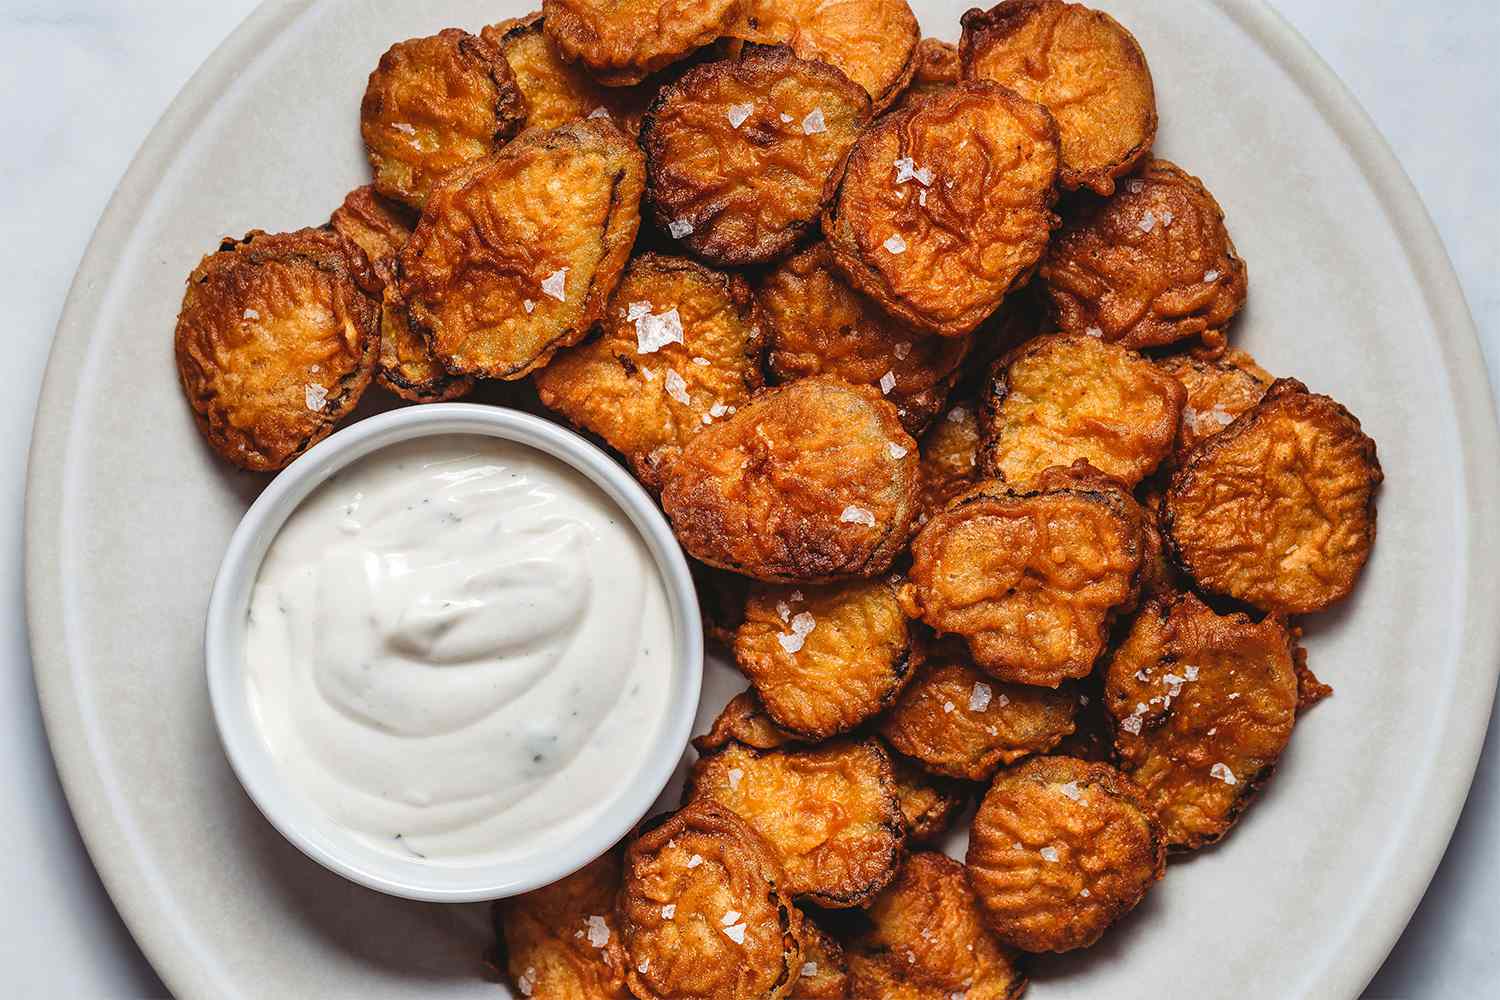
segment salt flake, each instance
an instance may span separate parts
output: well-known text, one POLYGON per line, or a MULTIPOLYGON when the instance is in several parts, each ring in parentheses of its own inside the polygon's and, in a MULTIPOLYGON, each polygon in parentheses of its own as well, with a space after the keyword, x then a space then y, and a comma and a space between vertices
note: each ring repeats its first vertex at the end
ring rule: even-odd
POLYGON ((907 449, 893 442, 888 442, 888 452, 893 460, 899 460, 905 457, 908 453, 907 449))
POLYGON ((967 417, 967 412, 965 408, 961 407, 954 407, 948 413, 946 418, 949 422, 956 423, 962 423, 967 417))
POLYGON ((1084 332, 1089 336, 1102 339, 1103 337, 1103 332, 1101 328, 1097 326, 1090 326, 1084 332))
POLYGON ((725 911, 725 913, 721 919, 721 925, 727 927, 737 923, 741 915, 739 911, 733 910, 725 911))
POLYGON ((870 527, 875 527, 876 519, 871 511, 852 505, 845 507, 840 516, 840 522, 860 524, 870 527))
POLYGON ((733 790, 737 789, 744 773, 742 769, 738 768, 732 768, 727 773, 728 786, 733 790))
POLYGON ((1053 847, 1049 846, 1040 849, 1039 854, 1046 861, 1056 863, 1059 859, 1059 852, 1053 847))
POLYGON ((587 918, 587 933, 589 944, 597 949, 602 948, 607 944, 610 938, 610 930, 602 915, 592 915, 587 918))
POLYGON ((606 108, 601 105, 592 110, 587 117, 590 119, 609 119, 610 115, 606 108))
POLYGON ((305 404, 308 410, 315 412, 321 412, 325 409, 328 389, 321 385, 314 383, 307 383, 305 387, 305 404))
POLYGON ((1072 801, 1081 801, 1082 795, 1076 781, 1070 781, 1059 786, 1059 792, 1072 801))
POLYGON ((1202 281, 1207 282, 1215 282, 1220 276, 1220 272, 1217 270, 1209 270, 1204 273, 1202 281))
POLYGON ((642 959, 640 963, 636 966, 639 973, 644 974, 649 970, 650 964, 650 958, 648 957, 642 959))
POLYGON ((565 287, 566 283, 566 275, 569 268, 565 267, 552 273, 541 282, 541 289, 543 293, 560 301, 565 301, 566 297, 565 287))
POLYGON ((801 971, 801 975, 803 978, 816 976, 818 972, 818 967, 816 962, 809 961, 802 964, 801 971))
POLYGON ((910 157, 902 157, 892 162, 897 171, 895 183, 899 185, 914 179, 925 187, 931 185, 933 178, 932 171, 926 167, 917 167, 914 160, 910 157))
POLYGON ((675 917, 676 907, 676 903, 664 905, 661 909, 661 915, 663 919, 670 920, 675 917))
POLYGON ((732 104, 726 111, 726 116, 733 128, 738 129, 750 116, 754 110, 754 103, 732 104))
POLYGON ((246 308, 243 313, 243 319, 248 320, 256 320, 260 319, 260 314, 254 308, 246 308))
POLYGON ((953 712, 956 707, 954 703, 951 701, 946 701, 942 707, 945 714, 953 712))
POLYGON ((905 241, 899 233, 894 233, 884 241, 883 246, 890 253, 894 255, 898 255, 905 252, 907 245, 905 241))
POLYGON ((724 928, 723 927, 724 934, 738 944, 743 944, 747 927, 746 923, 738 923, 724 928))
POLYGON ((684 343, 684 330, 678 310, 674 307, 659 314, 651 314, 650 303, 631 303, 627 319, 634 322, 637 335, 637 353, 642 354, 653 353, 669 344, 684 343), (643 314, 638 308, 643 305, 647 308, 643 314))
POLYGON ((888 395, 896 387, 896 379, 893 372, 889 370, 879 378, 879 385, 883 394, 888 395))
POLYGON ((517 979, 517 985, 522 995, 528 997, 532 996, 535 987, 536 979, 536 971, 534 967, 528 967, 517 979))
POLYGON ((971 690, 968 705, 970 711, 983 712, 987 710, 992 700, 993 690, 989 684, 981 682, 976 682, 971 690))
POLYGON ((689 869, 694 869, 703 863, 703 859, 700 854, 696 854, 691 855, 686 866, 689 869))
POLYGON ((1213 765, 1210 769, 1210 775, 1229 786, 1233 786, 1237 784, 1237 779, 1229 767, 1225 764, 1221 762, 1213 765))
POLYGON ((535 307, 535 301, 526 298, 523 302, 523 307, 526 313, 528 314, 532 313, 535 307))
POLYGON ((671 236, 676 239, 680 239, 693 233, 694 228, 691 222, 684 218, 679 218, 668 223, 668 229, 671 236))
POLYGON ((668 369, 664 382, 665 390, 670 397, 683 405, 690 405, 691 399, 687 391, 685 379, 674 369, 668 369))
POLYGON ((1144 233, 1150 233, 1155 226, 1156 222, 1156 216, 1148 209, 1141 218, 1138 224, 1138 228, 1144 233))
POLYGON ((808 135, 827 132, 824 114, 821 108, 815 108, 802 120, 802 130, 808 135))

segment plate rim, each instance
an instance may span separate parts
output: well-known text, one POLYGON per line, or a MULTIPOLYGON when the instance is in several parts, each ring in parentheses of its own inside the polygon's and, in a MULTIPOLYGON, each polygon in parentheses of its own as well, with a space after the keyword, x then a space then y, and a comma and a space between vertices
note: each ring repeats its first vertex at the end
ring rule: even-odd
MULTIPOLYGON (((1363 107, 1304 38, 1264 0, 1212 0, 1303 92, 1353 155, 1400 239, 1428 311, 1438 321, 1437 342, 1456 412, 1462 495, 1470 502, 1463 541, 1464 626, 1451 693, 1438 718, 1448 729, 1427 764, 1423 801, 1392 842, 1406 860, 1400 881, 1387 886, 1377 906, 1367 905, 1360 922, 1361 939, 1380 944, 1326 965, 1305 987, 1314 996, 1357 996, 1379 968, 1419 904, 1446 849, 1469 790, 1488 726, 1500 667, 1500 617, 1475 614, 1500 599, 1500 581, 1479 575, 1483 554, 1500 550, 1500 520, 1481 517, 1477 499, 1500 493, 1500 466, 1484 458, 1500 453, 1500 429, 1473 318, 1445 247, 1416 189, 1363 107)), ((175 996, 234 996, 235 990, 216 975, 212 955, 186 941, 158 908, 159 889, 147 878, 130 836, 109 806, 110 796, 77 695, 58 562, 66 481, 64 463, 37 458, 63 454, 73 435, 71 391, 85 368, 88 340, 108 285, 109 247, 120 242, 197 117, 257 55, 315 5, 318 0, 265 0, 219 44, 183 87, 141 144, 96 227, 67 294, 39 392, 28 458, 23 529, 25 604, 33 670, 46 733, 66 799, 91 860, 120 916, 155 970, 175 996)))

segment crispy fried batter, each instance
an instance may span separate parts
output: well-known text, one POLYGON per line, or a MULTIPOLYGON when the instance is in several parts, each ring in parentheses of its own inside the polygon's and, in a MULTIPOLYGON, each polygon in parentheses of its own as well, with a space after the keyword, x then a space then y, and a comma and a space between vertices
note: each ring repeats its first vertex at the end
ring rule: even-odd
POLYGON ((703 562, 771 582, 817 582, 882 573, 907 540, 917 501, 918 473, 914 442, 902 429, 895 408, 872 392, 829 377, 807 378, 761 394, 735 414, 704 429, 683 450, 662 490, 662 504, 684 549, 703 562))
POLYGON ((500 936, 500 950, 509 980, 524 996, 539 1000, 631 1000, 625 984, 626 957, 615 912, 615 898, 621 884, 621 860, 619 850, 612 850, 575 873, 538 890, 495 903, 495 917, 500 936))
POLYGON ((915 71, 908 87, 900 96, 897 108, 904 109, 936 92, 956 84, 961 77, 959 47, 953 43, 934 38, 923 38, 918 45, 915 71))
POLYGON ((841 908, 863 905, 891 881, 903 857, 906 831, 887 753, 877 741, 835 740, 809 748, 760 751, 732 743, 713 755, 698 759, 690 775, 684 799, 691 802, 713 801, 735 811, 764 837, 786 873, 782 885, 789 894, 821 906, 841 908))
POLYGON ((863 133, 851 153, 835 202, 823 221, 836 264, 853 284, 898 317, 948 337, 970 333, 998 307, 1007 292, 1025 282, 1041 256, 1057 218, 1049 209, 1056 197, 1057 130, 1046 111, 991 82, 965 82, 881 119, 863 133))
POLYGON ((1376 523, 1375 493, 1383 477, 1373 440, 1363 433, 1356 418, 1330 397, 1312 394, 1297 380, 1277 379, 1260 402, 1197 448, 1172 478, 1163 504, 1162 525, 1172 559, 1204 589, 1236 598, 1267 611, 1294 614, 1322 611, 1351 592, 1373 545, 1376 523))
POLYGON ((605 116, 630 137, 637 136, 645 109, 654 91, 648 86, 601 87, 579 66, 563 59, 545 33, 540 11, 524 17, 511 19, 483 28, 481 36, 499 49, 509 64, 528 108, 527 127, 550 129, 570 122, 592 117, 605 116))
POLYGON ((949 1000, 960 995, 968 1000, 1015 1000, 1025 991, 1026 979, 1015 954, 995 939, 986 928, 975 896, 966 879, 963 864, 936 852, 913 853, 897 878, 869 908, 870 928, 851 943, 849 951, 853 996, 883 1000, 949 1000))
POLYGON ((650 489, 659 491, 664 467, 677 457, 683 445, 707 426, 739 409, 762 386, 763 322, 744 278, 718 272, 686 259, 648 253, 631 260, 602 317, 600 334, 587 342, 559 352, 534 378, 541 401, 580 427, 597 434, 628 459, 638 478, 650 489))
POLYGON ((725 705, 707 733, 694 738, 692 744, 700 754, 707 755, 734 742, 759 750, 774 749, 801 742, 799 737, 780 728, 766 712, 752 687, 735 696, 725 705))
MULTIPOLYGON (((1298 717, 1314 705, 1333 694, 1333 688, 1320 680, 1307 665, 1307 650, 1299 645, 1295 645, 1293 652, 1294 668, 1297 676, 1298 688, 1297 713, 1298 717)), ((1300 640, 1301 628, 1292 627, 1293 641, 1300 640)))
POLYGON ((1042 757, 1000 773, 986 795, 972 824, 967 859, 968 876, 991 929, 1005 942, 1028 952, 1061 952, 1092 945, 1110 925, 1135 906, 1164 871, 1165 847, 1164 835, 1140 789, 1109 765, 1061 757, 1042 757))
POLYGON ((1272 379, 1247 355, 1237 350, 1219 360, 1205 360, 1186 355, 1175 355, 1157 360, 1155 364, 1183 384, 1186 395, 1173 456, 1173 465, 1180 465, 1198 444, 1220 431, 1241 414, 1258 403, 1272 379))
POLYGON ((1016 486, 1031 483, 1043 470, 1084 459, 1100 471, 1132 487, 1156 468, 1172 447, 1186 392, 1178 381, 1133 352, 1086 335, 1052 335, 1031 340, 1001 362, 983 401, 980 426, 987 442, 980 460, 989 472, 1016 486))
POLYGON ((799 58, 823 61, 837 68, 866 91, 876 112, 884 110, 905 88, 915 70, 920 28, 907 0, 746 0, 741 14, 725 33, 752 43, 789 45, 799 58))
POLYGON ((761 584, 752 588, 734 645, 735 661, 754 685, 766 710, 779 726, 810 740, 822 740, 852 729, 890 705, 910 678, 916 659, 912 637, 893 585, 883 578, 822 585, 761 584))
POLYGON ((803 920, 783 885, 781 869, 765 841, 734 813, 711 802, 697 802, 685 806, 661 825, 642 834, 626 850, 623 886, 618 901, 621 930, 628 956, 628 987, 640 1000, 778 1000, 789 995, 801 967, 803 920))
POLYGON ((1003 484, 989 480, 978 485, 927 523, 912 545, 913 564, 900 597, 908 613, 940 631, 964 637, 977 666, 1003 681, 1056 687, 1063 679, 1087 676, 1103 648, 1113 611, 1134 601, 1143 552, 1140 511, 1117 491, 1067 488, 1022 494, 1007 492, 1003 484))
POLYGON ((1002 684, 973 667, 962 644, 951 640, 935 644, 920 672, 882 721, 880 732, 895 749, 919 761, 928 770, 953 777, 979 781, 989 779, 998 768, 1030 754, 1046 752, 1074 728, 1075 695, 1069 688, 1052 689, 1024 684, 1002 684))
POLYGON ((790 993, 791 1000, 850 1000, 848 967, 842 946, 826 931, 814 923, 810 918, 804 917, 804 946, 800 974, 790 993))
POLYGON ((458 29, 446 29, 433 36, 400 42, 386 52, 370 76, 360 109, 361 133, 375 176, 374 187, 382 194, 420 209, 435 186, 451 171, 487 156, 525 124, 527 108, 507 61, 493 44, 458 29))
POLYGON ((934 422, 920 441, 922 499, 921 507, 925 517, 930 518, 941 512, 951 500, 972 487, 979 479, 978 459, 981 445, 977 412, 973 400, 964 399, 951 406, 940 420, 934 422))
POLYGON ((1135 620, 1128 637, 1110 661, 1106 675, 1106 702, 1116 724, 1115 746, 1122 770, 1142 788, 1163 827, 1169 848, 1194 849, 1222 838, 1268 779, 1291 736, 1298 700, 1298 682, 1293 660, 1293 640, 1283 619, 1271 615, 1256 623, 1243 614, 1218 615, 1192 594, 1147 603, 1135 620))
POLYGON ((957 815, 970 800, 974 788, 969 783, 930 774, 916 762, 888 748, 898 799, 908 832, 908 844, 929 844, 946 832, 957 815))
POLYGON ((202 434, 220 456, 251 471, 277 471, 331 432, 336 423, 353 409, 371 379, 378 345, 379 282, 359 246, 333 231, 307 229, 282 235, 253 230, 240 240, 226 239, 217 252, 204 257, 189 277, 175 331, 175 353, 180 383, 202 434))
POLYGON ((753 46, 740 57, 701 64, 662 89, 647 111, 640 134, 647 161, 648 193, 657 224, 705 260, 726 265, 745 265, 769 260, 787 251, 810 229, 833 196, 839 172, 869 114, 869 98, 838 70, 824 63, 799 59, 787 48, 753 46))
POLYGON ((557 349, 578 342, 598 319, 623 270, 638 227, 644 168, 640 153, 614 126, 602 121, 575 122, 550 131, 529 131, 494 155, 455 174, 433 194, 417 228, 399 255, 400 295, 407 304, 411 325, 426 336, 437 358, 449 372, 513 380, 546 363, 557 349))
POLYGON ((1166 160, 1151 159, 1107 199, 1083 199, 1074 204, 1041 264, 1039 275, 1057 328, 1068 333, 1098 332, 1103 338, 1133 348, 1155 347, 1195 339, 1202 350, 1212 355, 1225 349, 1227 325, 1246 301, 1248 272, 1225 228, 1222 209, 1199 180, 1166 160))
POLYGON ((919 435, 943 405, 972 342, 972 337, 937 338, 894 318, 869 299, 852 289, 833 266, 827 245, 821 241, 796 254, 765 276, 756 293, 770 324, 772 374, 783 382, 823 373, 832 374, 852 384, 875 386, 896 406, 907 432, 919 435))
POLYGON ((349 192, 340 206, 330 215, 329 226, 358 246, 365 254, 375 274, 384 287, 394 282, 395 256, 410 237, 417 221, 417 213, 401 203, 383 197, 376 192, 373 185, 365 185, 349 192))
POLYGON ((1047 108, 1057 121, 1061 140, 1060 184, 1069 189, 1087 187, 1104 196, 1113 192, 1115 179, 1128 172, 1150 149, 1157 130, 1157 113, 1152 78, 1141 48, 1132 34, 1106 13, 1059 0, 1006 0, 986 12, 972 10, 964 15, 960 49, 964 79, 990 79, 1047 108))
POLYGON ((636 84, 657 71, 689 55, 718 38, 740 11, 742 0, 543 0, 544 31, 564 60, 583 64, 600 84, 615 87, 636 84))

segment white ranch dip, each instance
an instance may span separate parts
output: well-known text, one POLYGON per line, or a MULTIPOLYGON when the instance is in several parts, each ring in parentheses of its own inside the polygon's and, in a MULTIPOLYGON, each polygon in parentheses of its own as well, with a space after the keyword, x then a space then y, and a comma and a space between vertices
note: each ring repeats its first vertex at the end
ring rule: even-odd
POLYGON ((293 513, 271 545, 254 587, 248 623, 246 666, 252 709, 273 754, 291 782, 338 823, 395 853, 453 864, 492 862, 535 852, 587 827, 623 789, 666 716, 673 665, 671 617, 659 570, 627 516, 581 473, 527 446, 475 434, 422 438, 382 449, 352 464, 309 496, 293 513))

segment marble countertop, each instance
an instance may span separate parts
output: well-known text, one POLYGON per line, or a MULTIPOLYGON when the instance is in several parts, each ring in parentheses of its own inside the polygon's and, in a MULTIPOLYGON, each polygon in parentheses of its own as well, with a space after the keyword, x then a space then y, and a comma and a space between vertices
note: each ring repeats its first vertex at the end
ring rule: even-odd
MULTIPOLYGON (((162 110, 209 52, 255 5, 255 0, 219 0, 212 4, 169 0, 0 0, 0 133, 8 138, 0 160, 0 206, 10 236, 0 244, 0 283, 7 321, 8 390, 0 401, 0 566, 0 815, 7 818, 7 849, 0 858, 0 960, 9 997, 157 997, 166 993, 122 926, 89 862, 58 786, 37 707, 26 644, 21 576, 21 517, 26 453, 35 401, 53 332, 71 277, 115 183, 162 110)), ((1384 133, 1425 200, 1458 271, 1483 340, 1492 384, 1500 387, 1500 75, 1491 63, 1500 46, 1500 7, 1491 0, 1446 0, 1439 15, 1407 0, 1271 0, 1343 78, 1384 133)), ((1443 863, 1405 934, 1365 995, 1412 1000, 1491 995, 1500 969, 1500 726, 1492 725, 1473 791, 1443 863)))

